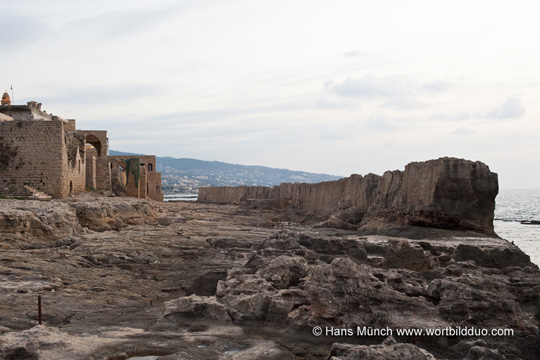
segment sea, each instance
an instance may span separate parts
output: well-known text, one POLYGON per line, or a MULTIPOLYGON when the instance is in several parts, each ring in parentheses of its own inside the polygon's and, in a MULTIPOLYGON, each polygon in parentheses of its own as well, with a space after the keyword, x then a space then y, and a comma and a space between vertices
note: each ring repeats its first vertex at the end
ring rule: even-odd
POLYGON ((540 221, 540 189, 532 190, 509 190, 501 189, 496 198, 496 204, 494 222, 494 228, 496 233, 501 237, 507 240, 512 241, 523 251, 530 256, 532 262, 540 266, 540 225, 527 224, 522 222, 540 221))
MULTIPOLYGON (((540 225, 525 224, 521 222, 540 221, 540 189, 534 190, 509 190, 501 189, 496 199, 496 204, 494 226, 496 233, 501 237, 509 241, 513 241, 517 246, 530 256, 532 262, 540 266, 540 225)), ((165 201, 197 201, 197 194, 176 194, 174 195, 165 195, 165 201)))
POLYGON ((199 194, 193 194, 189 193, 191 194, 164 194, 164 201, 168 202, 169 201, 188 201, 192 202, 197 201, 198 195, 199 194))

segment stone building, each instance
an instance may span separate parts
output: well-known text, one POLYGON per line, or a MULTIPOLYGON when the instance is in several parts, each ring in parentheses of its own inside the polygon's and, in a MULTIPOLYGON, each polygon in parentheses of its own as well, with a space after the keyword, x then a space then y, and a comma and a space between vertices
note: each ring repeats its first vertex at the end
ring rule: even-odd
POLYGON ((7 90, 2 97, 0 108, 0 196, 44 199, 49 198, 60 198, 89 189, 113 191, 117 196, 127 196, 162 201, 161 184, 161 174, 155 171, 156 163, 155 156, 108 156, 109 145, 106 130, 77 130, 75 120, 71 119, 66 120, 41 110, 41 103, 29 102, 25 105, 12 105, 7 90))

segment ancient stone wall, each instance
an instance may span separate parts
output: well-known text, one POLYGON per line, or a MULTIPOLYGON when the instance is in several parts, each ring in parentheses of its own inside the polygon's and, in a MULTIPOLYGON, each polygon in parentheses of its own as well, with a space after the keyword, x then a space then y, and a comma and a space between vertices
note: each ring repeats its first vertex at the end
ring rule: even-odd
POLYGON ((126 173, 128 182, 127 191, 127 196, 147 199, 148 198, 158 201, 163 201, 163 195, 161 191, 161 174, 156 172, 156 157, 153 155, 118 155, 116 156, 108 156, 109 161, 117 166, 123 162, 132 159, 138 159, 140 166, 140 173, 138 177, 140 184, 135 187, 135 183, 129 184, 130 181, 136 181, 132 174, 132 179, 130 180, 130 175, 126 173))
POLYGON ((68 195, 85 191, 86 179, 85 135, 75 131, 65 131, 62 152, 62 161, 64 165, 63 168, 61 180, 62 184, 62 192, 61 197, 64 197, 68 195))
POLYGON ((0 106, 0 195, 28 197, 32 195, 40 196, 39 191, 57 198, 61 198, 76 193, 85 191, 87 186, 98 190, 113 191, 119 195, 140 198, 150 198, 160 201, 164 198, 161 193, 161 174, 155 172, 156 166, 155 156, 109 157, 107 132, 103 130, 76 130, 76 123, 75 119, 65 120, 41 110, 41 103, 28 101, 28 105, 0 106))
POLYGON ((63 122, 59 121, 7 121, 0 123, 0 193, 14 195, 28 195, 28 191, 24 186, 30 186, 55 197, 62 197, 64 191, 60 180, 62 176, 64 140, 63 122))
MULTIPOLYGON (((126 188, 127 196, 137 198, 141 198, 141 190, 140 192, 141 184, 141 170, 140 163, 138 158, 130 158, 125 160, 126 162, 126 188)), ((146 173, 144 171, 144 176, 146 173)))
POLYGON ((93 189, 97 189, 96 166, 97 152, 95 148, 90 146, 86 146, 86 187, 93 189))
POLYGON ((383 176, 371 174, 365 176, 355 175, 340 180, 316 184, 288 183, 272 187, 211 187, 199 189, 199 202, 206 203, 226 204, 247 202, 251 200, 269 200, 284 199, 290 202, 289 208, 301 211, 316 216, 321 220, 329 216, 354 224, 374 234, 389 226, 413 226, 457 230, 470 230, 494 236, 493 227, 494 200, 498 192, 497 174, 491 172, 485 164, 456 158, 440 158, 440 159, 408 164, 403 171, 386 171, 383 176))
POLYGON ((250 199, 284 199, 291 200, 291 206, 298 209, 306 210, 313 214, 320 215, 326 215, 352 207, 368 207, 374 203, 376 190, 380 176, 369 174, 365 176, 355 175, 339 180, 313 184, 301 183, 285 183, 271 188, 262 186, 214 187, 199 188, 198 202, 222 204, 238 203, 250 199))
POLYGON ((34 101, 31 101, 24 105, 0 106, 0 112, 10 116, 15 120, 31 121, 34 120, 53 120, 53 115, 47 113, 41 110, 41 104, 34 101))
POLYGON ((97 153, 96 156, 99 157, 103 157, 108 156, 108 150, 109 152, 108 144, 107 131, 101 130, 77 130, 77 133, 84 134, 86 138, 86 142, 91 145, 95 148, 97 153))
POLYGON ((163 195, 161 189, 161 173, 160 173, 149 171, 147 174, 147 189, 148 198, 152 199, 156 201, 163 201, 163 195))
POLYGON ((76 129, 76 120, 74 119, 67 119, 67 124, 65 124, 64 129, 66 131, 75 131, 76 129))
POLYGON ((137 158, 139 158, 141 166, 145 167, 146 168, 148 172, 155 172, 156 168, 156 159, 155 155, 136 155, 137 158))
POLYGON ((146 199, 147 199, 147 185, 148 187, 147 178, 148 171, 144 168, 146 167, 141 166, 140 168, 139 185, 139 198, 146 199))
POLYGON ((112 185, 111 181, 112 177, 111 173, 112 169, 111 165, 107 157, 97 157, 96 160, 96 190, 112 191, 112 185))

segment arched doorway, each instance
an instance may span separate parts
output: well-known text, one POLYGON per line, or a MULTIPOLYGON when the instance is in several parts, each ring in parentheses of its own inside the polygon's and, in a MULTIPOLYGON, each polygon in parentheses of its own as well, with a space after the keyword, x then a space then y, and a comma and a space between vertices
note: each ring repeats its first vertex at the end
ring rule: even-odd
POLYGON ((86 137, 86 143, 91 145, 96 149, 97 153, 97 157, 101 157, 102 155, 102 146, 101 142, 99 138, 92 134, 88 134, 86 137))

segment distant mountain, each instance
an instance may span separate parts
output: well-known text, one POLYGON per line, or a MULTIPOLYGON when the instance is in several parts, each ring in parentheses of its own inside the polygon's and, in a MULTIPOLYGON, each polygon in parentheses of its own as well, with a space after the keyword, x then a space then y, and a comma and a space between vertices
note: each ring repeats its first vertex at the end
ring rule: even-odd
MULTIPOLYGON (((336 180, 342 177, 324 174, 320 174, 259 166, 240 165, 214 161, 205 161, 187 158, 157 157, 157 171, 162 173, 162 189, 165 194, 197 192, 199 187, 210 186, 228 186, 251 185, 272 186, 287 182, 298 182, 313 183, 336 180)), ((110 155, 136 155, 138 154, 109 150, 110 155)))

